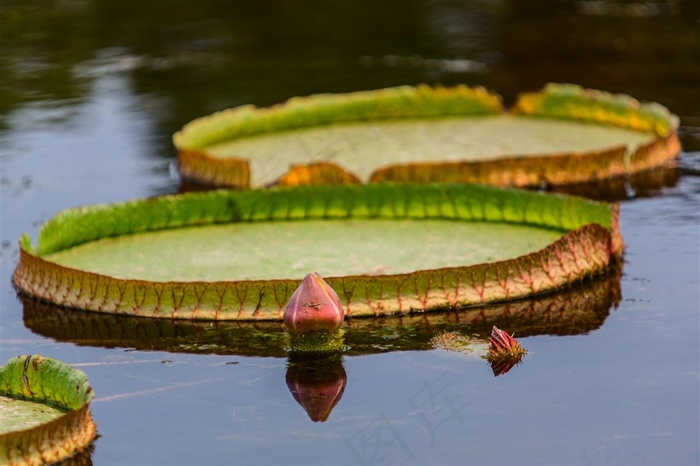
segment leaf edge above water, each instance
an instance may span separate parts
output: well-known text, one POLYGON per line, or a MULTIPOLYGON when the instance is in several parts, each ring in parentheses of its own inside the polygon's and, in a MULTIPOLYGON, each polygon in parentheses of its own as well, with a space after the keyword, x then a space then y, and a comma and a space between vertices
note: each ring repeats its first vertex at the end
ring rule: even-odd
POLYGON ((244 191, 216 191, 165 196, 106 205, 98 205, 65 210, 44 224, 35 250, 26 234, 20 240, 20 259, 13 277, 15 285, 27 294, 59 305, 95 311, 144 316, 212 320, 279 320, 289 297, 298 285, 298 280, 267 280, 159 282, 121 279, 62 266, 43 257, 53 252, 97 239, 138 232, 195 225, 247 221, 325 218, 433 218, 506 222, 567 230, 561 238, 540 251, 499 262, 425 270, 396 275, 325 277, 343 300, 347 316, 371 316, 480 305, 548 293, 605 272, 620 258, 624 247, 618 224, 619 206, 574 197, 465 184, 377 185, 325 186, 244 191))

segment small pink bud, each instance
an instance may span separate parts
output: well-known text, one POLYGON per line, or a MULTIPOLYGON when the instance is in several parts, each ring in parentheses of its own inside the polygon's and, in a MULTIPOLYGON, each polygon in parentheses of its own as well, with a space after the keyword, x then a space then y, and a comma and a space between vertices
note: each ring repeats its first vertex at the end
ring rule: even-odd
POLYGON ((506 373, 516 365, 519 364, 526 351, 511 335, 495 326, 493 326, 490 338, 490 342, 489 351, 486 358, 491 364, 494 375, 498 376, 506 373))
POLYGON ((494 326, 493 326, 490 338, 490 346, 489 351, 491 355, 495 357, 516 356, 522 356, 525 352, 521 345, 510 335, 506 332, 494 326))
POLYGON ((337 294, 318 273, 307 274, 300 285, 292 295, 285 309, 283 318, 286 326, 292 334, 302 334, 318 332, 335 332, 341 328, 344 318, 344 312, 337 294))

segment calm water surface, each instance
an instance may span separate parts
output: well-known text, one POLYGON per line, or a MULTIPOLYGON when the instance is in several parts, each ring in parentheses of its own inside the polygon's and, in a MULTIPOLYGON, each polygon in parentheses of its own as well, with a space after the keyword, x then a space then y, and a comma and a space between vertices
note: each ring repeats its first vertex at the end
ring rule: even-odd
POLYGON ((100 435, 86 461, 102 464, 692 464, 700 463, 700 248, 700 127, 699 12, 695 1, 628 3, 590 1, 478 2, 388 0, 380 2, 309 1, 302 6, 281 1, 200 2, 46 2, 32 6, 6 1, 0 8, 2 34, 0 96, 1 201, 0 360, 31 352, 58 358, 85 370, 97 395, 91 407, 100 435), (16 240, 23 231, 35 236, 40 224, 62 208, 175 192, 182 188, 170 165, 175 156, 170 135, 191 119, 240 103, 273 104, 292 96, 428 82, 480 84, 500 92, 509 103, 517 92, 538 89, 547 81, 572 82, 660 102, 681 116, 682 156, 678 166, 619 183, 576 190, 591 197, 622 200, 622 229, 627 245, 622 273, 558 297, 476 312, 448 313, 431 317, 352 322, 346 333, 350 351, 322 371, 289 363, 281 346, 277 324, 259 325, 154 322, 67 311, 18 299, 10 279, 18 257, 16 240), (494 322, 516 333, 530 352, 523 364, 496 378, 482 359, 429 348, 429 337, 446 328, 483 336, 494 322), (289 391, 293 384, 347 386, 326 422, 314 422, 289 391))

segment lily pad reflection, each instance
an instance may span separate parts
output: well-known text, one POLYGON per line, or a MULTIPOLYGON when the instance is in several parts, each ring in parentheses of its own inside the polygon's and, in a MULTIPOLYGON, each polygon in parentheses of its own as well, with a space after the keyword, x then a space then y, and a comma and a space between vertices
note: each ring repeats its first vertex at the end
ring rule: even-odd
MULTIPOLYGON (((620 269, 614 269, 611 274, 555 294, 476 308, 440 312, 408 314, 404 316, 354 319, 346 319, 344 326, 344 340, 347 347, 346 355, 368 354, 402 350, 428 350, 434 348, 430 339, 446 331, 459 331, 482 337, 486 341, 493 325, 517 334, 519 338, 541 334, 564 335, 583 334, 599 328, 608 316, 611 308, 620 302, 620 269)), ((136 317, 97 313, 65 308, 41 302, 20 294, 24 309, 24 323, 33 332, 54 339, 79 345, 111 348, 126 347, 147 351, 276 357, 287 357, 285 333, 281 322, 198 321, 136 317)))

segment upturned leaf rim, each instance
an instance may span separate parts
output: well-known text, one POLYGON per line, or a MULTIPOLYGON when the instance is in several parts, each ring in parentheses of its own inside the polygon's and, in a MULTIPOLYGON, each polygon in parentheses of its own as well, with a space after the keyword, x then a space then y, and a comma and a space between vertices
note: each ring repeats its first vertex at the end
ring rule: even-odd
POLYGON ((89 404, 94 395, 86 374, 64 362, 55 359, 35 354, 13 357, 0 367, 0 396, 58 407, 66 412, 55 419, 26 429, 9 431, 0 435, 0 463, 12 465, 26 465, 54 463, 68 458, 88 448, 98 434, 89 409, 89 404))
MULTIPOLYGON (((453 116, 477 117, 508 114, 537 118, 564 119, 584 123, 619 127, 655 135, 652 140, 633 149, 621 145, 595 150, 522 156, 515 153, 484 161, 428 161, 417 163, 398 163, 375 168, 368 182, 445 182, 476 183, 516 187, 555 186, 588 182, 636 173, 664 165, 681 153, 677 134, 679 118, 659 103, 638 101, 631 96, 584 88, 574 84, 549 83, 541 91, 521 93, 510 110, 503 106, 501 96, 482 87, 405 86, 340 94, 318 94, 305 97, 295 97, 275 106, 262 108, 249 105, 224 110, 189 122, 173 135, 173 142, 178 152, 178 166, 183 179, 206 185, 247 189, 252 187, 249 159, 244 156, 218 157, 207 151, 209 146, 226 141, 270 133, 338 123, 381 121, 389 119, 420 119, 453 116)), ((341 165, 332 162, 312 161, 307 164, 294 165, 273 184, 280 186, 299 186, 317 184, 359 184, 361 180, 341 165)))
POLYGON ((63 266, 45 257, 53 252, 98 239, 140 232, 197 225, 238 222, 360 218, 369 219, 444 219, 525 224, 566 231, 561 238, 539 251, 502 261, 389 275, 324 277, 339 295, 347 317, 389 315, 440 309, 478 306, 552 292, 606 271, 619 259, 624 247, 618 224, 619 205, 596 202, 577 197, 465 184, 375 184, 346 186, 322 186, 241 191, 222 190, 174 195, 69 209, 58 214, 41 227, 36 247, 27 235, 20 237, 20 258, 13 277, 16 288, 30 296, 63 306, 103 312, 154 317, 214 320, 280 320, 288 299, 299 284, 299 280, 170 281, 166 282, 122 279, 63 266))

